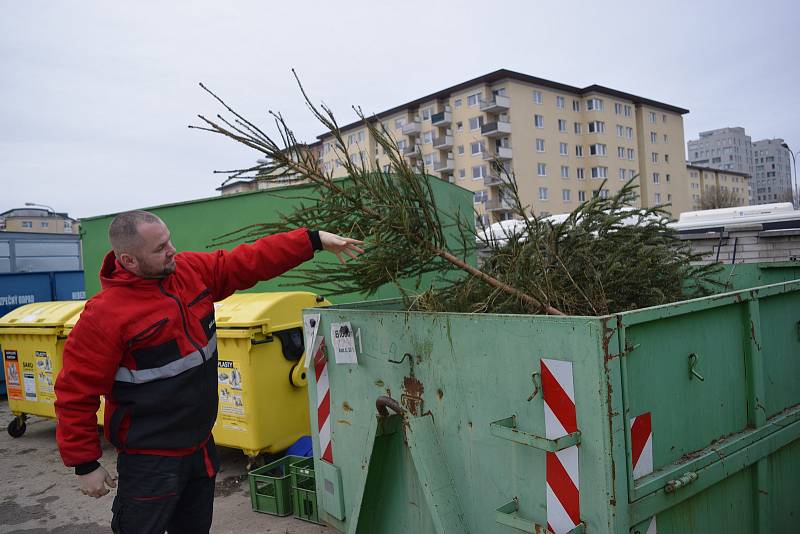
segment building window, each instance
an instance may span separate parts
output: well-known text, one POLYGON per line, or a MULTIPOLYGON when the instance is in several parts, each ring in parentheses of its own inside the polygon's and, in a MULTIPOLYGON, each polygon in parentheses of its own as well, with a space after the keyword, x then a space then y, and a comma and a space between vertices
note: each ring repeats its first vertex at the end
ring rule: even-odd
POLYGON ((546 164, 544 163, 538 163, 537 166, 537 170, 538 176, 546 176, 546 164))
POLYGON ((580 122, 575 122, 574 125, 574 133, 577 134, 581 134, 582 132, 582 126, 580 122))
POLYGON ((576 145, 575 148, 576 156, 579 157, 583 157, 583 146, 581 145, 576 145))
POLYGON ((629 105, 625 105, 624 108, 624 116, 629 117, 632 115, 632 107, 629 105))
POLYGON ((591 98, 586 101, 586 106, 587 110, 592 111, 603 111, 603 103, 602 99, 596 98, 591 98))
POLYGON ((542 104, 542 94, 541 92, 537 90, 533 90, 532 94, 533 98, 533 102, 536 104, 542 104))
POLYGON ((423 155, 423 160, 425 164, 429 166, 434 164, 434 160, 433 155, 434 154, 431 153, 423 155))
POLYGON ((585 195, 585 191, 578 191, 578 201, 580 202, 584 202, 586 198, 585 195))
POLYGON ((539 152, 545 152, 545 140, 543 139, 537 138, 536 141, 536 151, 539 152))
POLYGON ((477 204, 481 203, 485 203, 488 198, 488 195, 486 190, 480 190, 474 192, 474 203, 477 204))
POLYGON ((564 156, 568 155, 568 147, 567 143, 561 142, 559 145, 559 154, 564 156))
POLYGON ((658 163, 659 161, 659 157, 658 153, 654 152, 651 155, 651 159, 652 163, 658 163))
POLYGON ((635 159, 635 150, 631 148, 629 148, 627 149, 628 159, 630 161, 634 161, 635 159))
POLYGON ((580 167, 578 168, 576 168, 576 178, 579 180, 584 180, 585 178, 584 168, 580 167))
POLYGON ((574 112, 580 112, 581 110, 581 105, 580 100, 573 99, 572 102, 572 108, 574 112))
POLYGON ((590 145, 590 155, 601 156, 606 156, 606 145, 597 143, 590 145))
POLYGON ((64 221, 64 230, 67 231, 72 231, 73 226, 71 221, 64 221))
POLYGON ((626 127, 626 138, 630 140, 633 136, 633 128, 631 127, 626 127))
POLYGON ((562 119, 558 119, 558 128, 559 132, 566 132, 567 130, 567 121, 562 119))
POLYGON ((465 151, 464 150, 464 145, 458 145, 457 150, 458 155, 463 155, 465 151))
POLYGON ((625 147, 618 147, 618 155, 619 159, 625 159, 625 156, 626 152, 625 147))
POLYGON ((655 172, 652 175, 653 183, 655 184, 659 184, 660 182, 660 177, 659 173, 655 172))
POLYGON ((562 200, 565 202, 570 202, 571 200, 571 190, 569 189, 562 189, 562 200))
POLYGON ((663 141, 665 144, 668 143, 668 136, 667 134, 663 134, 663 141))
POLYGON ((666 114, 662 114, 662 122, 665 123, 667 122, 667 116, 666 114))
POLYGON ((672 200, 672 195, 668 193, 667 196, 667 202, 671 202, 672 200))
POLYGON ((656 123, 656 113, 654 112, 649 112, 649 123, 654 124, 656 123))
POLYGON ((469 126, 471 131, 475 131, 480 129, 483 125, 484 124, 483 120, 483 116, 476 116, 478 117, 473 117, 469 119, 469 126))
POLYGON ((661 194, 657 192, 657 193, 654 194, 654 200, 656 205, 662 204, 661 203, 661 194))
POLYGON ((593 121, 589 123, 588 124, 588 132, 591 133, 603 133, 604 131, 604 122, 600 121, 593 121))
POLYGON ((460 108, 462 105, 462 99, 460 98, 456 99, 455 98, 454 104, 455 108, 460 108))
POLYGON ((395 129, 402 129, 405 124, 405 119, 403 118, 397 118, 399 119, 395 119, 395 129))
POLYGON ((548 188, 546 187, 539 187, 539 200, 546 201, 548 200, 548 188))
POLYGON ((49 222, 45 221, 41 221, 40 224, 42 228, 48 228, 49 226, 49 222))
POLYGON ((629 179, 632 179, 637 175, 637 171, 634 169, 629 169, 629 179))
POLYGON ((669 163, 669 156, 668 154, 664 154, 664 159, 665 163, 669 163))
POLYGON ((472 166, 472 176, 474 180, 478 180, 483 179, 486 175, 486 165, 481 165, 477 166, 472 166))
POLYGON ((599 191, 599 194, 600 198, 605 199, 607 199, 609 195, 609 190, 607 189, 603 189, 599 191))
POLYGON ((621 125, 616 125, 617 136, 621 138, 624 137, 624 127, 621 125))
POLYGON ((466 175, 466 170, 464 169, 459 169, 459 179, 464 179, 466 175))
POLYGON ((476 228, 480 228, 488 226, 489 222, 489 220, 488 215, 484 214, 481 215, 477 216, 476 217, 476 228))
POLYGON ((597 167, 591 167, 591 177, 594 179, 603 178, 607 178, 608 167, 599 166, 597 167))
POLYGON ((423 132, 422 139, 423 144, 431 144, 432 142, 432 131, 425 131, 427 132, 423 132))
POLYGON ((562 96, 556 96, 556 107, 559 109, 564 109, 565 107, 565 98, 562 96))
POLYGON ((650 140, 652 144, 656 144, 657 142, 657 133, 655 132, 651 132, 650 135, 650 140))
POLYGON ((564 178, 569 178, 569 166, 566 166, 562 165, 561 168, 561 177, 564 178))
POLYGON ((535 116, 534 114, 534 124, 536 128, 543 128, 544 126, 543 116, 541 115, 536 114, 535 116))
POLYGON ((622 105, 621 103, 615 103, 614 106, 614 112, 617 116, 618 115, 622 114, 623 110, 622 105))
POLYGON ((484 150, 484 146, 483 142, 478 141, 480 142, 475 142, 470 144, 471 150, 471 155, 478 155, 482 154, 484 150))
POLYGON ((626 170, 621 168, 619 170, 619 179, 623 181, 626 179, 626 170))
POLYGON ((33 226, 32 221, 22 221, 21 223, 21 227, 24 228, 32 228, 33 226))
POLYGON ((427 107, 422 110, 422 120, 430 120, 431 112, 431 107, 427 107))
POLYGON ((476 93, 469 95, 467 98, 467 105, 471 107, 478 105, 482 99, 481 98, 481 93, 476 93))

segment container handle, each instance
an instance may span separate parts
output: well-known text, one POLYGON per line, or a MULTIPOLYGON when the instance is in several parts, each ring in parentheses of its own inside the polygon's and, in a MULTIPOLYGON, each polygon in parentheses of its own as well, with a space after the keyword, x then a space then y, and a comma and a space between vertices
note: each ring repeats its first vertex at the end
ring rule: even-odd
POLYGON ((518 430, 517 428, 516 415, 490 423, 490 433, 497 437, 550 452, 556 452, 581 443, 581 433, 579 430, 556 439, 550 439, 518 430))
MULTIPOLYGON (((539 524, 529 519, 524 518, 517 513, 519 509, 519 500, 515 497, 513 500, 496 509, 495 514, 496 522, 524 532, 535 534, 546 534, 551 532, 547 527, 539 524)), ((585 534, 585 523, 581 521, 576 527, 566 533, 568 534, 585 534)))

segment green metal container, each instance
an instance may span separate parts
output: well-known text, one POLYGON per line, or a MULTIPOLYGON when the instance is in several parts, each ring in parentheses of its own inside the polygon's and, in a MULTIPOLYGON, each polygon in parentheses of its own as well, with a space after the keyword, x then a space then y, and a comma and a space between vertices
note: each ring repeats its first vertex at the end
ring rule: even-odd
POLYGON ((737 265, 732 277, 738 290, 700 299, 601 317, 405 313, 390 303, 347 305, 312 311, 321 314, 319 332, 326 337, 327 363, 320 359, 309 387, 320 519, 344 533, 469 533, 547 532, 549 523, 558 523, 568 507, 569 527, 550 525, 555 532, 615 533, 797 533, 800 515, 800 269, 797 265, 737 265), (347 323, 354 335, 359 364, 336 364, 330 325, 347 323), (332 463, 320 459, 320 420, 331 427, 332 463), (563 414, 571 391, 573 420, 563 414), (561 432, 552 432, 553 414, 564 425, 561 432), (749 281, 777 282, 743 289, 749 281), (566 395, 554 395, 554 376, 566 395), (577 504, 563 496, 572 491, 577 504), (572 384, 563 383, 567 368, 572 384))
MULTIPOLYGON (((310 186, 301 184, 253 192, 193 200, 180 203, 144 208, 160 217, 169 226, 173 243, 178 250, 206 251, 213 239, 250 225, 278 221, 280 213, 288 213, 302 204, 306 205, 316 195, 310 186)), ((87 299, 100 291, 98 274, 103 259, 110 248, 108 240, 108 228, 115 214, 81 219, 81 235, 87 299)), ((470 222, 473 216, 473 192, 431 176, 430 183, 438 208, 445 222, 450 223, 450 217, 455 217, 459 214, 470 222)), ((247 291, 258 292, 281 291, 308 291, 328 297, 324 291, 297 283, 289 283, 286 278, 279 278, 260 283, 247 291)), ((400 295, 396 286, 387 284, 371 297, 377 299, 394 298, 400 295)), ((365 300, 367 295, 356 292, 337 296, 332 299, 336 304, 365 300)), ((336 257, 326 254, 319 254, 305 266, 328 262, 337 263, 336 257)), ((449 224, 444 233, 453 246, 458 246, 459 240, 454 225, 449 224)), ((436 274, 423 276, 422 287, 435 283, 436 274)), ((475 265, 474 250, 466 260, 475 265)), ((229 249, 240 243, 234 242, 218 248, 229 249)), ((412 288, 417 281, 408 281, 407 287, 412 288)))

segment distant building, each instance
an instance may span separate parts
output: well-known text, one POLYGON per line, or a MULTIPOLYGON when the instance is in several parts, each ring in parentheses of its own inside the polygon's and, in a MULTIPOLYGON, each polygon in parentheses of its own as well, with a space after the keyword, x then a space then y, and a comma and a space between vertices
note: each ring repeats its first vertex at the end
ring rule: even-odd
POLYGON ((65 213, 58 213, 50 210, 37 208, 16 208, 0 213, 0 231, 13 232, 24 232, 58 234, 79 234, 79 224, 77 220, 70 217, 65 213))
POLYGON ((719 190, 732 193, 737 200, 737 206, 746 206, 751 204, 752 194, 750 183, 751 179, 749 173, 718 169, 688 164, 687 169, 692 210, 700 210, 703 197, 715 188, 719 190))
MULTIPOLYGON (((222 196, 288 186, 306 182, 306 179, 298 175, 289 175, 276 177, 273 175, 280 174, 276 171, 269 173, 261 174, 252 178, 243 178, 224 183, 216 189, 222 196)), ((319 159, 319 150, 321 145, 316 144, 312 145, 298 145, 310 151, 311 156, 315 159, 319 159)), ((265 160, 259 160, 258 163, 265 164, 265 160)))
POLYGON ((752 146, 751 137, 747 135, 743 127, 729 127, 701 132, 698 140, 689 140, 687 144, 688 160, 690 165, 694 165, 734 171, 752 175, 752 146))
POLYGON ((5 231, 0 233, 0 274, 9 273, 22 273, 64 271, 79 271, 83 269, 80 237, 77 233, 61 234, 50 233, 18 232, 5 231))
POLYGON ((784 139, 765 139, 753 143, 753 199, 755 204, 761 204, 779 202, 792 202, 792 182, 789 151, 782 146, 784 139))

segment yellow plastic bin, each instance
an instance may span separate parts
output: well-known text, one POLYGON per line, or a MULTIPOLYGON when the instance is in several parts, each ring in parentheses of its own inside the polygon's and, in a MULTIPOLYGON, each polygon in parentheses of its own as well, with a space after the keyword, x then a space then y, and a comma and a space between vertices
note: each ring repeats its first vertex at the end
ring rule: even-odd
POLYGON ((55 400, 54 386, 56 378, 62 367, 62 353, 66 338, 65 323, 82 311, 86 301, 56 301, 27 304, 13 310, 0 319, 0 346, 2 346, 4 370, 6 378, 9 406, 15 417, 8 425, 8 432, 13 437, 21 437, 26 429, 26 419, 29 414, 49 418, 55 417, 53 404, 55 400))
POLYGON ((239 293, 215 304, 216 330, 218 349, 218 381, 219 401, 218 416, 213 432, 216 443, 223 446, 240 449, 252 459, 262 453, 276 453, 286 449, 302 436, 310 434, 306 370, 303 359, 304 354, 302 324, 302 309, 329 306, 329 302, 309 292, 239 293))

